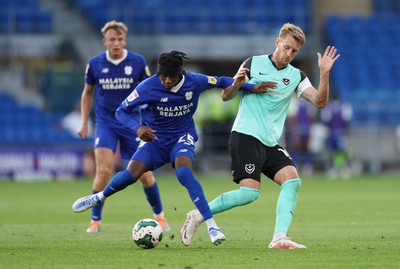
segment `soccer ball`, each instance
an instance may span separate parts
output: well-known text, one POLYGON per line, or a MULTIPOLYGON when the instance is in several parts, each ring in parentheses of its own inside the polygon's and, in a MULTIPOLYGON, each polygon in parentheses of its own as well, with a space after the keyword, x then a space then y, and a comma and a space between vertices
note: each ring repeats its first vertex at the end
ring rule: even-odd
POLYGON ((162 227, 156 220, 148 218, 140 220, 134 225, 132 232, 132 237, 137 246, 146 249, 150 249, 156 247, 161 241, 163 237, 163 231, 162 227))

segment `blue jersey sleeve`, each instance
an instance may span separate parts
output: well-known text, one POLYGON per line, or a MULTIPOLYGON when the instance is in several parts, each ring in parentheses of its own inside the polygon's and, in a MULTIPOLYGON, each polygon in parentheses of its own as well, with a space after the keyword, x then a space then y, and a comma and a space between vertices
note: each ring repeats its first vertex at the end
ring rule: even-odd
POLYGON ((115 113, 116 118, 125 126, 129 128, 135 132, 136 134, 137 129, 142 125, 140 117, 140 108, 139 106, 135 107, 132 107, 127 104, 125 99, 117 109, 115 113))
POLYGON ((92 59, 87 64, 85 72, 85 83, 86 83, 93 86, 94 85, 96 84, 96 79, 93 73, 92 59))
MULTIPOLYGON (((230 86, 234 81, 234 79, 230 77, 221 76, 221 77, 214 76, 210 76, 199 74, 196 77, 198 82, 202 85, 202 89, 221 88, 223 89, 230 86)), ((254 85, 253 84, 245 83, 239 89, 239 90, 246 91, 252 91, 252 89, 254 85)))
POLYGON ((142 106, 146 104, 150 101, 151 95, 148 89, 151 88, 152 81, 146 79, 146 81, 138 85, 135 90, 133 90, 131 94, 123 101, 117 109, 115 113, 116 118, 123 124, 132 130, 136 133, 137 129, 142 125, 143 125, 141 117, 141 110, 142 106))
POLYGON ((142 73, 141 71, 139 82, 143 81, 151 76, 151 73, 147 63, 144 57, 142 56, 141 58, 143 66, 142 73))

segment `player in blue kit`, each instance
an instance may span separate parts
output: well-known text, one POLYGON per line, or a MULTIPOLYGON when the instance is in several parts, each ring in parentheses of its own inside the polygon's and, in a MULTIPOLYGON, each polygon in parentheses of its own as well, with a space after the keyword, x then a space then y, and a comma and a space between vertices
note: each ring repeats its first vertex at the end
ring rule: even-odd
POLYGON ((196 110, 200 94, 208 89, 217 88, 223 88, 221 95, 225 98, 231 98, 231 94, 239 89, 259 93, 266 93, 266 87, 275 88, 275 83, 244 84, 246 68, 240 69, 235 78, 208 76, 196 73, 186 73, 183 69, 183 61, 188 58, 181 52, 174 51, 161 54, 158 60, 157 74, 142 82, 120 106, 116 112, 116 117, 125 125, 137 133, 140 139, 147 142, 137 150, 131 159, 126 170, 115 175, 104 191, 78 199, 72 206, 73 211, 81 212, 104 202, 106 198, 134 183, 147 171, 152 171, 168 163, 174 167, 177 179, 187 190, 192 201, 205 220, 212 243, 216 245, 220 244, 226 238, 215 222, 211 213, 201 185, 191 172, 195 155, 195 143, 198 137, 193 117, 196 110), (146 105, 145 109, 141 110, 141 105, 146 105), (142 120, 140 114, 144 114, 142 120))
MULTIPOLYGON (((275 51, 271 54, 250 57, 242 65, 240 69, 244 67, 249 69, 246 76, 250 83, 258 83, 262 81, 275 81, 277 86, 266 94, 258 95, 243 91, 238 112, 232 128, 229 143, 233 181, 241 186, 238 189, 224 193, 209 203, 212 214, 220 213, 235 207, 245 205, 254 201, 260 196, 261 172, 280 186, 280 193, 276 207, 276 220, 274 234, 268 248, 289 249, 303 249, 307 247, 291 240, 287 235, 295 210, 301 181, 294 163, 288 152, 278 144, 283 131, 284 124, 292 95, 296 94, 299 98, 303 98, 318 108, 324 108, 328 102, 329 90, 329 75, 334 63, 340 56, 335 47, 328 46, 323 55, 317 53, 320 76, 319 89, 314 88, 305 74, 290 64, 305 41, 305 36, 302 29, 290 23, 286 23, 282 26, 278 37, 275 42, 275 51)), ((197 210, 193 210, 187 214, 187 218, 181 231, 182 242, 186 245, 190 244, 196 231, 203 220, 202 216, 197 210)))
MULTIPOLYGON (((90 59, 87 65, 85 77, 85 83, 81 98, 81 125, 77 132, 84 139, 88 132, 88 121, 94 97, 96 94, 95 109, 95 150, 96 172, 93 184, 93 193, 97 193, 103 190, 111 177, 113 172, 114 156, 119 143, 121 159, 125 161, 124 167, 138 147, 140 141, 135 132, 124 126, 115 118, 115 111, 121 103, 133 90, 140 82, 146 79, 151 75, 144 56, 125 50, 127 29, 124 23, 113 21, 109 21, 101 30, 103 34, 103 44, 108 50, 90 59)), ((152 173, 148 171, 140 179, 143 185, 146 196, 152 208, 155 218, 162 226, 164 230, 169 230, 169 226, 165 218, 157 184, 152 173)), ((91 222, 87 232, 98 232, 101 226, 103 203, 92 208, 91 222)))

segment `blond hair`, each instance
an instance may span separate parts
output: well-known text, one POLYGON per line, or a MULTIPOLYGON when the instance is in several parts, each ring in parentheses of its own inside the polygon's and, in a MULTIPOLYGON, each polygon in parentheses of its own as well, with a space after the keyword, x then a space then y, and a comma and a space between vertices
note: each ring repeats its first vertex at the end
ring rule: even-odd
POLYGON ((107 22, 101 30, 101 31, 103 34, 103 36, 105 36, 107 31, 111 29, 115 30, 118 34, 125 33, 125 35, 128 31, 128 29, 126 25, 122 22, 118 22, 114 20, 107 22))
POLYGON ((289 23, 285 23, 281 28, 279 34, 279 38, 283 38, 287 36, 288 34, 292 36, 298 43, 301 47, 304 44, 306 39, 303 30, 299 27, 293 24, 289 23))

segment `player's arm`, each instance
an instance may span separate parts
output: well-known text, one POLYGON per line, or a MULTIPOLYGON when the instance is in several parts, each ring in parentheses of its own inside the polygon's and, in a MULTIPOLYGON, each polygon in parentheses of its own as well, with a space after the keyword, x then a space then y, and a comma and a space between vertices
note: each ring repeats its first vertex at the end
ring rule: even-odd
POLYGON ((269 82, 263 82, 256 84, 254 84, 244 83, 248 80, 246 74, 248 70, 247 68, 241 68, 235 76, 234 79, 233 83, 229 86, 223 89, 221 93, 221 97, 223 101, 228 101, 234 98, 237 94, 239 90, 246 91, 250 91, 254 93, 260 94, 261 93, 266 93, 270 90, 267 89, 272 89, 276 88, 277 83, 268 81, 269 82))
POLYGON ((257 84, 248 84, 249 79, 250 75, 250 70, 252 58, 248 58, 243 62, 235 76, 233 83, 229 86, 223 89, 221 93, 221 97, 223 101, 228 101, 234 98, 237 94, 239 90, 246 91, 250 91, 256 93, 267 93, 269 88, 273 89, 277 87, 275 82, 264 82, 257 84))
POLYGON ((317 52, 318 58, 318 63, 320 71, 320 80, 318 90, 311 86, 306 88, 303 92, 301 96, 308 101, 318 108, 324 108, 328 102, 329 96, 329 80, 330 72, 335 62, 340 56, 340 54, 336 54, 338 50, 333 46, 328 46, 325 51, 323 55, 317 52))
POLYGON ((77 129, 77 134, 82 138, 86 138, 88 131, 88 123, 94 95, 95 87, 86 83, 85 82, 83 93, 82 91, 81 100, 81 124, 78 130, 77 129))

